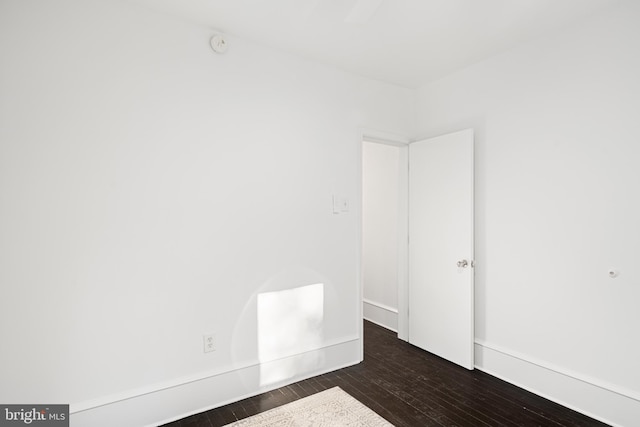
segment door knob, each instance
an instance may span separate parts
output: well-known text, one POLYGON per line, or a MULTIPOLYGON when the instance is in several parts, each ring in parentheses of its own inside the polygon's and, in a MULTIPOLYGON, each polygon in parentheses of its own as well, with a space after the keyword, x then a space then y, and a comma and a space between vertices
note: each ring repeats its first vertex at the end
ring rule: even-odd
POLYGON ((460 268, 466 268, 469 264, 467 260, 465 259, 464 259, 457 262, 457 266, 460 268))

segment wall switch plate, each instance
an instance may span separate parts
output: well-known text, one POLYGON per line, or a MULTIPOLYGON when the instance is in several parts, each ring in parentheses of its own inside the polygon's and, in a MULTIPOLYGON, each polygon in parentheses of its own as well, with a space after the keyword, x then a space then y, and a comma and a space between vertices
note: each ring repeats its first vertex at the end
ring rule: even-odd
POLYGON ((340 201, 340 197, 336 195, 334 195, 333 194, 332 199, 333 205, 332 203, 333 210, 333 214, 339 214, 341 211, 340 201))
POLYGON ((215 334, 205 334, 207 335, 203 335, 203 349, 204 353, 207 353, 212 352, 216 350, 215 343, 215 334))

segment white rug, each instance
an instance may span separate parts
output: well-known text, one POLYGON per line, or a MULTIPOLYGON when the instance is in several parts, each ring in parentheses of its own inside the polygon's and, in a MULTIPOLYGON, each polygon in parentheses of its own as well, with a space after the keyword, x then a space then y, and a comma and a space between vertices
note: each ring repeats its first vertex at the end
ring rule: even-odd
POLYGON ((390 423, 338 387, 334 387, 245 419, 229 424, 224 427, 276 427, 321 427, 325 426, 336 427, 344 426, 355 427, 394 427, 390 423))

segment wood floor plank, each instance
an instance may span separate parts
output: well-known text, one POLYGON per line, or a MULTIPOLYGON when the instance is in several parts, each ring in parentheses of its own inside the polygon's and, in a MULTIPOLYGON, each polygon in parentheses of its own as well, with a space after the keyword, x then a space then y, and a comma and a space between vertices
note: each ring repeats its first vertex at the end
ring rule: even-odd
POLYGON ((226 422, 221 413, 221 411, 215 410, 212 411, 207 411, 206 413, 210 423, 212 427, 218 427, 223 426, 229 422, 226 422))
POLYGON ((362 363, 302 381, 166 425, 165 427, 218 427, 256 414, 333 387, 338 386, 397 427, 510 427, 514 426, 571 427, 605 427, 606 425, 478 370, 470 371, 398 339, 395 333, 365 321, 364 326, 364 351, 365 359, 362 363))
POLYGON ((393 386, 394 382, 398 382, 396 377, 401 377, 400 386, 395 389, 394 393, 402 393, 405 399, 417 405, 427 405, 446 414, 453 420, 455 425, 468 425, 472 427, 485 425, 498 427, 508 425, 512 419, 503 416, 489 405, 485 405, 477 399, 477 395, 472 395, 466 390, 459 390, 454 386, 445 388, 441 387, 442 381, 438 379, 432 379, 414 370, 408 372, 398 373, 396 368, 391 365, 381 365, 375 372, 381 380, 388 380, 390 390, 393 386), (463 414, 465 419, 460 419, 463 414))

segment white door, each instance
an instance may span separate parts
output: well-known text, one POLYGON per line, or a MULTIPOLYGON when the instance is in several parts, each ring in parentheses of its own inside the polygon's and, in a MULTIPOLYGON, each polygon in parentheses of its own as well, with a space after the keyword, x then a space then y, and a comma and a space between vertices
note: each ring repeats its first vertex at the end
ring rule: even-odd
POLYGON ((472 266, 473 250, 473 129, 454 133, 409 144, 409 342, 415 345, 469 369, 474 367, 473 347, 474 343, 474 275, 472 266))

